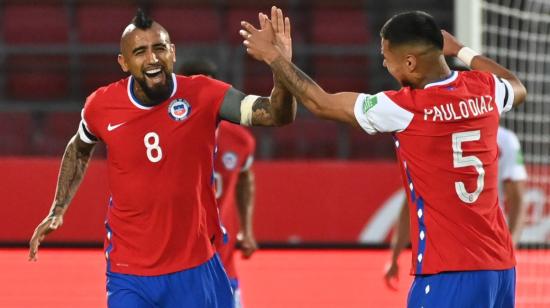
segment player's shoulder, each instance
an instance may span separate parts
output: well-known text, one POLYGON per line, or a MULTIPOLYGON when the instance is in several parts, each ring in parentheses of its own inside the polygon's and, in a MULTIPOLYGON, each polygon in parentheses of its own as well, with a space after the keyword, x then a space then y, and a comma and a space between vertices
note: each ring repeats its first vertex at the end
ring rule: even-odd
POLYGON ((480 84, 494 83, 495 77, 492 73, 483 71, 475 70, 470 70, 466 71, 460 71, 458 76, 458 80, 460 80, 466 83, 475 84, 482 85, 480 84))
POLYGON ((186 85, 188 86, 201 87, 199 86, 206 87, 225 87, 230 86, 222 81, 203 75, 193 75, 189 76, 181 75, 176 75, 177 82, 185 87, 186 85))
POLYGON ((128 82, 129 78, 125 78, 109 84, 105 86, 100 87, 93 92, 87 97, 86 102, 86 106, 97 105, 107 103, 112 100, 118 96, 125 95, 128 89, 128 82))

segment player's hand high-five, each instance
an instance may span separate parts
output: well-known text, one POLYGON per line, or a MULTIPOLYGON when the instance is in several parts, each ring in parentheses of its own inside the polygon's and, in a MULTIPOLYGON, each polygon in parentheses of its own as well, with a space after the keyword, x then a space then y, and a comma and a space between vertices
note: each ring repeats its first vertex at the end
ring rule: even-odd
POLYGON ((274 6, 271 10, 271 21, 264 13, 259 13, 260 29, 256 29, 253 25, 245 21, 240 22, 243 28, 239 32, 244 39, 244 44, 248 53, 257 60, 269 63, 276 59, 281 54, 286 60, 291 61, 292 57, 292 43, 290 31, 290 21, 288 17, 285 18, 281 10, 274 6))

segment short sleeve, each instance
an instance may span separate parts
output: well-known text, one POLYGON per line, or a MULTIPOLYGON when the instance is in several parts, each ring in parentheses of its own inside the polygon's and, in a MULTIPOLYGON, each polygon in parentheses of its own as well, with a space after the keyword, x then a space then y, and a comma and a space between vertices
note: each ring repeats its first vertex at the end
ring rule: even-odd
POLYGON ((513 107, 514 97, 514 92, 512 87, 509 81, 496 76, 497 75, 492 75, 494 81, 495 87, 495 99, 498 109, 499 113, 507 112, 513 107))
POLYGON ((403 108, 390 99, 385 93, 381 92, 375 95, 360 94, 355 102, 354 113, 357 121, 364 130, 370 134, 375 134, 378 132, 400 132, 406 129, 413 119, 413 113, 403 108))
POLYGON ((97 143, 98 139, 97 135, 93 133, 93 132, 89 125, 87 119, 91 118, 89 109, 93 95, 88 98, 84 107, 81 112, 81 120, 79 124, 78 134, 81 140, 89 144, 97 143))
POLYGON ((503 132, 499 129, 498 143, 500 151, 499 166, 500 164, 500 178, 503 180, 522 181, 527 179, 527 173, 524 165, 523 158, 519 141, 515 135, 511 132, 503 132))

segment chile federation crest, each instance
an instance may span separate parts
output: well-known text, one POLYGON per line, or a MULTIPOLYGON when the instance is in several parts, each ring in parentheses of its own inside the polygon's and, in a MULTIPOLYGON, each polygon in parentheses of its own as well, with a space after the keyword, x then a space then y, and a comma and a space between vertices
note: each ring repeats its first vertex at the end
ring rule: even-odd
POLYGON ((182 121, 188 118, 191 112, 191 107, 189 103, 184 99, 179 98, 174 100, 169 104, 168 109, 168 113, 171 118, 176 121, 182 121))

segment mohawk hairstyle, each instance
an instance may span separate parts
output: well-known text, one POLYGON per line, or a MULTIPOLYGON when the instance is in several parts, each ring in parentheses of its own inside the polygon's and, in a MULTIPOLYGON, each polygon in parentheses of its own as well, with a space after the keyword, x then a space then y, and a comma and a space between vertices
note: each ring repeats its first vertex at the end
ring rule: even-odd
POLYGON ((152 26, 153 20, 140 8, 138 8, 138 9, 134 18, 133 18, 131 23, 137 27, 138 28, 143 30, 148 29, 152 26))

